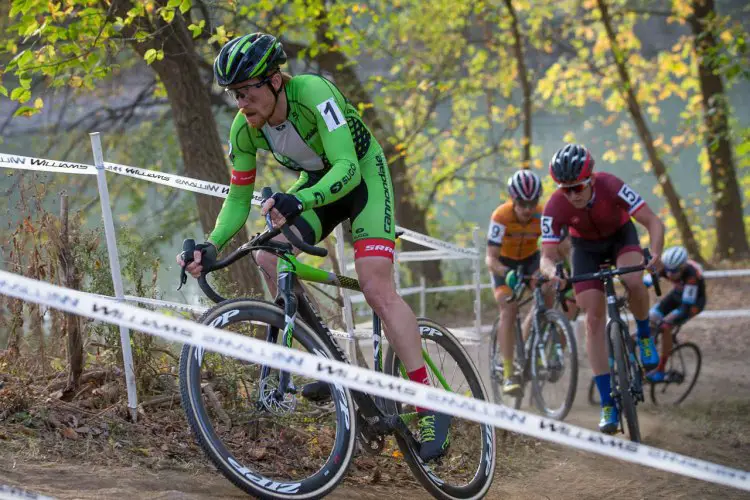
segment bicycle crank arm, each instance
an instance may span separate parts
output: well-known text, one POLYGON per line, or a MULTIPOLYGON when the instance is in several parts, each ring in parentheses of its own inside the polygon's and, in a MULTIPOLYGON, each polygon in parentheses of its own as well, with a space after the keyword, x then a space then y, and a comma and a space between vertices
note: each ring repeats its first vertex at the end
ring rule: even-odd
POLYGON ((410 448, 419 449, 420 443, 414 436, 414 435, 402 418, 398 415, 395 415, 386 417, 386 424, 390 426, 397 433, 407 440, 410 448))

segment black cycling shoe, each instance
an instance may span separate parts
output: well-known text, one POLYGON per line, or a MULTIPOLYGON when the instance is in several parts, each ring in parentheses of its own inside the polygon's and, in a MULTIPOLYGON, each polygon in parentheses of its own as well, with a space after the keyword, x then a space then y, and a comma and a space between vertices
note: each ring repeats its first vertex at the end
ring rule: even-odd
POLYGON ((419 429, 420 445, 419 455, 422 461, 426 463, 441 457, 446 453, 450 445, 450 427, 452 416, 429 410, 419 414, 419 420, 418 425, 419 429))

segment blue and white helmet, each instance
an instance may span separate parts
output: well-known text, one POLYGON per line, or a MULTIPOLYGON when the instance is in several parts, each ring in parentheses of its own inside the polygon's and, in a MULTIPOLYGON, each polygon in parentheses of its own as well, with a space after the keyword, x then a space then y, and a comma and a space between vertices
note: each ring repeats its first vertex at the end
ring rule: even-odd
POLYGON ((688 259, 688 254, 686 249, 682 246, 674 246, 669 248, 663 253, 662 260, 666 269, 672 271, 681 267, 688 259))

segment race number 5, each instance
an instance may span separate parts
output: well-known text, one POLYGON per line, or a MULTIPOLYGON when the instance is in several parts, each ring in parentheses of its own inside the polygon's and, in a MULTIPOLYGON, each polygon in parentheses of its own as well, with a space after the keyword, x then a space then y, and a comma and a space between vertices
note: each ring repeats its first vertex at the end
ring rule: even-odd
POLYGON ((553 217, 549 216, 543 216, 541 219, 542 236, 546 238, 554 237, 552 226, 553 222, 553 217))
POLYGON ((321 103, 316 106, 327 126, 329 132, 333 131, 346 123, 343 114, 334 99, 335 98, 329 98, 329 99, 321 103))
POLYGON ((623 184, 618 193, 618 196, 626 202, 631 209, 635 208, 642 200, 639 194, 631 188, 626 184, 623 184))

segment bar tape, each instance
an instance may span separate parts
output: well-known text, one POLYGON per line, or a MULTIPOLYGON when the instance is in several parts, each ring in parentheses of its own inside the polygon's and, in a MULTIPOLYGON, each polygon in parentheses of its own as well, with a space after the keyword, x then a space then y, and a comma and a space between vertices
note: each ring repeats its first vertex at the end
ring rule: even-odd
POLYGON ((351 389, 435 410, 474 421, 635 463, 744 490, 750 491, 750 472, 744 471, 606 435, 587 429, 435 388, 322 357, 309 354, 175 317, 170 317, 123 303, 42 282, 0 270, 0 293, 102 321, 121 325, 158 336, 170 341, 195 345, 208 350, 347 387, 351 389))

